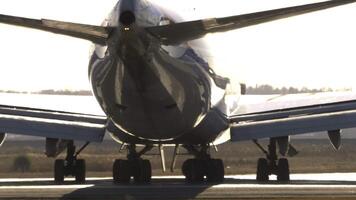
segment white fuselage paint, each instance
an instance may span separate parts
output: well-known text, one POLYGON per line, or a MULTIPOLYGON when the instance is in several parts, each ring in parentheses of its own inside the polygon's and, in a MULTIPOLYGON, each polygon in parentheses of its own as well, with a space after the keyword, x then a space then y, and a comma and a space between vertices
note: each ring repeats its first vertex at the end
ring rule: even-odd
POLYGON ((173 46, 164 46, 144 29, 146 27, 162 25, 175 22, 180 20, 171 17, 176 15, 168 13, 144 0, 121 0, 115 7, 103 25, 115 28, 106 46, 96 45, 90 63, 89 74, 95 96, 110 120, 108 130, 114 138, 122 142, 133 143, 165 143, 200 144, 213 142, 223 133, 228 131, 229 127, 227 116, 236 108, 240 93, 240 88, 230 82, 220 84, 223 78, 216 76, 206 56, 209 51, 202 39, 173 46), (135 17, 124 19, 123 12, 129 12, 135 17))

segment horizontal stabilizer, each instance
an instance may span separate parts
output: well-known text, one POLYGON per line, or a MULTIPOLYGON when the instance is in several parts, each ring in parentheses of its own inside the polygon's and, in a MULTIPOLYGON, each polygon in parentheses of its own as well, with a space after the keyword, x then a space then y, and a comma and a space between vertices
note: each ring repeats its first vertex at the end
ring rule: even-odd
POLYGON ((0 23, 30 28, 50 32, 57 34, 65 35, 91 41, 95 43, 105 45, 108 38, 110 30, 106 27, 97 26, 74 23, 43 19, 39 20, 37 19, 33 19, 4 15, 0 15, 0 23))
POLYGON ((221 18, 216 18, 193 21, 179 23, 160 26, 146 28, 146 30, 161 41, 164 45, 172 45, 179 44, 183 42, 200 38, 209 33, 222 32, 246 27, 259 24, 281 19, 299 15, 321 10, 356 2, 356 0, 331 0, 329 1, 286 8, 285 8, 253 13, 221 18))

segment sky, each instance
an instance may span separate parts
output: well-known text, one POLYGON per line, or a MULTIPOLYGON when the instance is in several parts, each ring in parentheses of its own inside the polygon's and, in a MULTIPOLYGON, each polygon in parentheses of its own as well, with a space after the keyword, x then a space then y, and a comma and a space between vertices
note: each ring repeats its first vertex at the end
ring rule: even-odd
MULTIPOLYGON (((356 66, 356 4, 353 4, 319 12, 282 20, 225 33, 208 35, 206 39, 212 49, 211 53, 219 72, 249 85, 262 84, 270 84, 278 87, 287 86, 316 88, 329 87, 337 89, 344 88, 356 88, 355 70, 356 66)), ((0 90, 10 90, 33 91, 45 89, 69 89, 73 90, 90 89, 87 73, 90 43, 83 40, 27 29, 4 25, 0 25, 0 90)), ((0 13, 5 14, 33 18, 43 18, 99 25, 110 11, 116 1, 111 0, 0 0, 0 13)), ((187 20, 235 15, 314 2, 316 0, 296 0, 292 1, 278 0, 167 0, 151 0, 175 10, 187 20)))

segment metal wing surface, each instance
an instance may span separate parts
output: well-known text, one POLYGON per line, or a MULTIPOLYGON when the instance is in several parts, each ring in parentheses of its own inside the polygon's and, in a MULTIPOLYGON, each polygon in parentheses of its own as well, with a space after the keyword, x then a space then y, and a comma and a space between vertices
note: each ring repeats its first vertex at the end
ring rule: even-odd
POLYGON ((206 19, 186 22, 146 28, 146 30, 161 41, 164 45, 172 45, 191 40, 198 39, 210 33, 223 32, 246 27, 260 24, 272 21, 308 13, 326 9, 343 5, 356 2, 356 0, 331 0, 322 2, 304 5, 285 8, 253 13, 227 17, 206 19))
POLYGON ((249 140, 265 138, 278 137, 324 131, 332 131, 356 127, 356 93, 348 92, 340 93, 326 93, 306 94, 286 95, 276 96, 252 95, 242 96, 239 109, 235 115, 230 116, 231 124, 231 140, 236 141, 249 140))
POLYGON ((32 19, 20 17, 5 15, 0 15, 0 23, 30 28, 45 31, 54 33, 88 40, 98 44, 105 44, 109 36, 110 32, 110 28, 98 26, 82 24, 67 22, 58 21, 45 19, 32 19))
POLYGON ((7 94, 1 94, 0 107, 0 132, 3 133, 41 137, 93 142, 102 142, 106 129, 107 120, 106 116, 97 111, 91 110, 90 112, 97 114, 86 114, 63 111, 68 109, 70 106, 75 111, 86 108, 78 108, 81 107, 85 107, 90 110, 89 106, 91 105, 90 100, 92 97, 45 95, 29 95, 7 94), (32 101, 35 106, 33 107, 25 107, 26 105, 31 104, 32 101), (9 101, 14 98, 12 106, 9 106, 9 101), (67 102, 69 104, 67 108, 64 106, 67 102), (18 102, 14 99, 22 100, 18 102), (57 110, 53 110, 53 108, 58 108, 57 110))

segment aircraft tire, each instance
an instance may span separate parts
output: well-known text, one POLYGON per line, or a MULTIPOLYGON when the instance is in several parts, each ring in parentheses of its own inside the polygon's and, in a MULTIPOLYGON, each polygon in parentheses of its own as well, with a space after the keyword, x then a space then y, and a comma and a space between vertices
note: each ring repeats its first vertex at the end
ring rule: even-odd
POLYGON ((257 169, 256 180, 260 182, 268 181, 269 179, 269 175, 268 164, 267 159, 263 158, 261 158, 258 160, 257 169))
POLYGON ((54 178, 56 183, 60 184, 64 182, 65 165, 63 164, 65 163, 63 159, 57 159, 56 161, 55 159, 54 174, 54 178))
POLYGON ((205 166, 203 165, 205 164, 204 160, 197 159, 193 159, 190 165, 190 173, 191 171, 190 182, 193 183, 200 183, 204 181, 205 170, 204 169, 205 166))
POLYGON ((289 163, 287 159, 283 158, 281 159, 279 159, 278 162, 277 179, 279 181, 288 181, 290 180, 290 176, 289 163))
POLYGON ((75 179, 76 183, 85 183, 86 177, 86 164, 84 159, 78 159, 77 161, 76 159, 75 166, 75 179))
POLYGON ((204 181, 205 169, 205 164, 204 160, 196 159, 189 159, 185 161, 182 167, 183 174, 184 174, 188 183, 200 183, 204 181))
POLYGON ((143 184, 150 183, 152 175, 152 171, 151 164, 149 160, 145 160, 137 159, 139 160, 132 161, 135 166, 134 169, 135 169, 134 178, 135 183, 143 184))
POLYGON ((119 162, 120 162, 119 160, 115 160, 113 166, 113 171, 112 169, 113 175, 113 181, 115 184, 119 183, 119 164, 120 166, 119 162))
POLYGON ((191 182, 191 165, 193 164, 191 164, 193 161, 193 159, 189 159, 185 161, 182 166, 182 172, 185 177, 185 178, 187 182, 191 182))
POLYGON ((224 181, 224 165, 222 160, 220 159, 211 159, 207 161, 206 169, 207 167, 206 173, 207 181, 213 183, 220 183, 224 181))
POLYGON ((119 160, 115 160, 113 167, 113 180, 115 184, 121 184, 119 183, 126 184, 130 182, 131 174, 131 164, 129 161, 125 160, 117 159, 119 160))
POLYGON ((182 173, 186 178, 189 174, 189 163, 191 159, 186 160, 184 163, 183 161, 182 168, 182 173))

